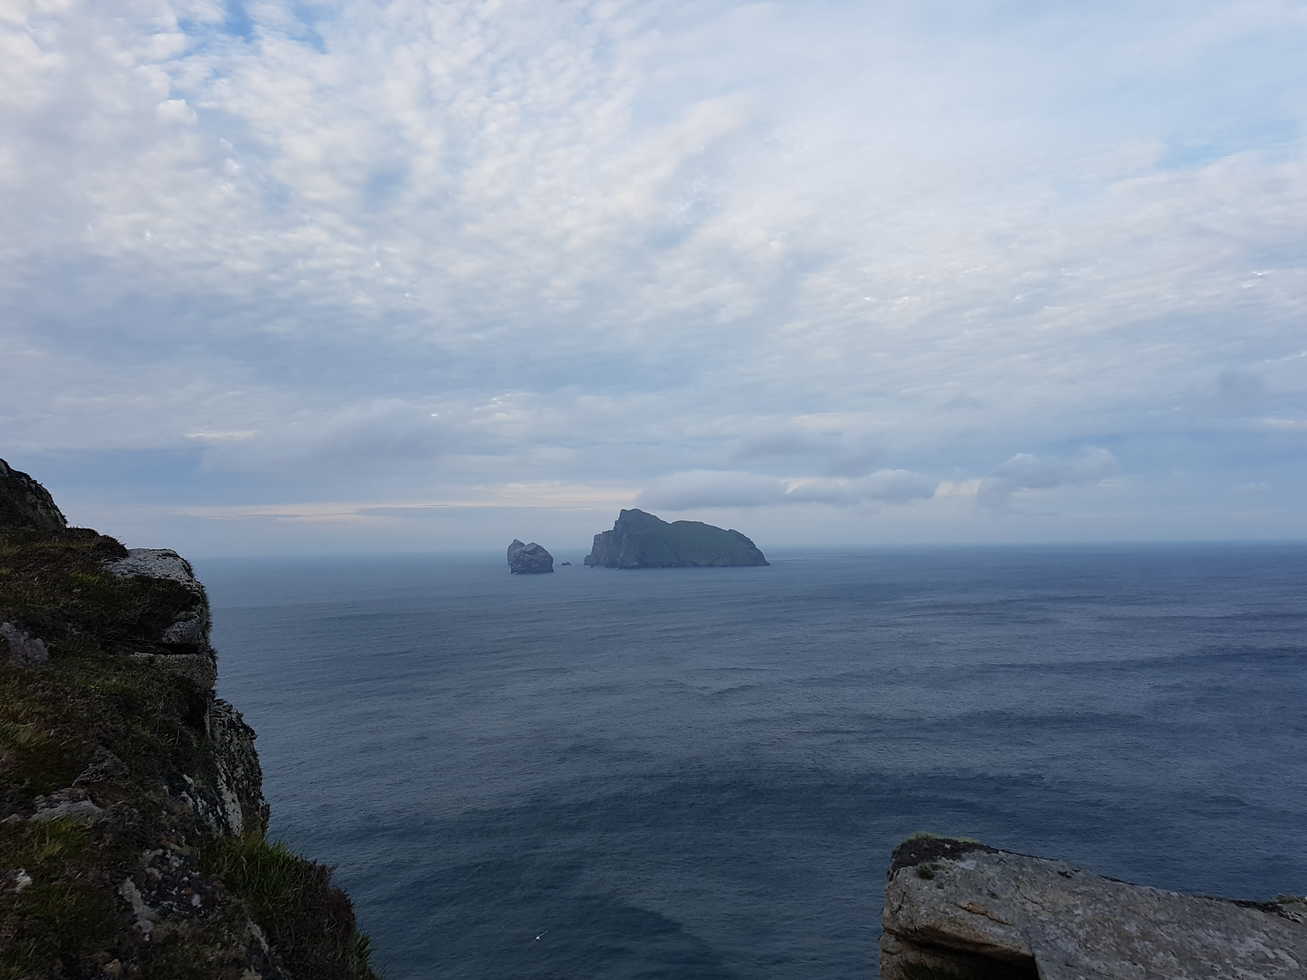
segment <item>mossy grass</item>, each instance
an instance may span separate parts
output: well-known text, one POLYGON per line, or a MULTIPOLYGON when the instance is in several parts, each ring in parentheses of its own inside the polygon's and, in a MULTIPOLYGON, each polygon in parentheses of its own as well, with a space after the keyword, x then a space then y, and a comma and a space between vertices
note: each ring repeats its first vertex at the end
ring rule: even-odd
POLYGON ((124 642, 149 653, 139 638, 155 634, 174 620, 177 614, 196 605, 196 595, 181 584, 165 579, 117 576, 105 570, 106 561, 126 556, 126 549, 116 540, 87 529, 70 529, 57 533, 0 529, 0 622, 12 621, 48 643, 53 655, 117 652, 124 642))
POLYGON ((52 964, 72 961, 111 942, 121 923, 109 888, 100 843, 89 828, 67 820, 0 824, 0 870, 25 875, 22 887, 9 886, 0 922, 11 937, 0 943, 0 980, 47 974, 52 964))
POLYGON ((131 658, 96 655, 65 658, 56 669, 33 669, 0 662, 0 766, 5 774, 0 784, 0 805, 10 811, 27 807, 35 797, 70 785, 91 760, 97 748, 102 746, 127 764, 126 784, 155 784, 176 772, 194 772, 206 765, 202 751, 204 695, 192 682, 131 658))
POLYGON ((257 834, 215 840, 201 855, 201 870, 218 879, 245 903, 251 915, 286 960, 294 963, 308 976, 330 980, 373 980, 376 976, 369 965, 370 939, 356 928, 354 912, 348 897, 331 883, 331 869, 296 854, 283 843, 269 841, 257 834))

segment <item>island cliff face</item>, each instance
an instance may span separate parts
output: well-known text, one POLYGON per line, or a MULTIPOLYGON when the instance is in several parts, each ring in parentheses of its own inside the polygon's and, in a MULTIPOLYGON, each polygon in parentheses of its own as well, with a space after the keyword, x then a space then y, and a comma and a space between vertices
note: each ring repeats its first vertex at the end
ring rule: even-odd
POLYGON ((1299 980, 1307 975, 1307 901, 1293 897, 1258 903, 1182 894, 1100 877, 1064 862, 999 850, 973 841, 918 836, 903 843, 894 851, 885 898, 881 950, 881 980, 1023 980, 1235 980, 1299 980))
POLYGON ((585 565, 629 569, 634 568, 764 566, 769 564, 764 555, 749 538, 738 531, 724 529, 696 521, 667 522, 640 509, 622 509, 612 529, 594 535, 592 550, 585 560, 585 565))
POLYGON ((526 544, 515 538, 507 548, 507 560, 511 574, 532 574, 553 573, 554 558, 543 546, 533 542, 526 544))
POLYGON ((209 641, 210 616, 206 595, 188 563, 171 550, 125 549, 118 541, 88 529, 71 528, 41 485, 0 460, 0 978, 210 980, 372 979, 366 938, 357 933, 348 897, 330 885, 329 870, 264 839, 268 816, 254 734, 231 705, 215 696, 216 654, 209 641))

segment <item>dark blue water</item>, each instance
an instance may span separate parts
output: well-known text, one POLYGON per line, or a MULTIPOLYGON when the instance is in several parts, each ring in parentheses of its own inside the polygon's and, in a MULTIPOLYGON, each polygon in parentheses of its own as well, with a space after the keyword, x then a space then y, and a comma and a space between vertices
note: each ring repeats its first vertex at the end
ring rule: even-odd
POLYGON ((509 577, 501 561, 451 557, 201 563, 215 609, 223 691, 257 728, 276 835, 339 868, 388 979, 557 977, 874 978, 884 873, 893 844, 916 830, 965 835, 1007 848, 1056 855, 1116 877, 1241 898, 1307 890, 1307 546, 1194 546, 1079 549, 949 549, 776 555, 772 568, 622 572, 571 567, 545 577, 509 577))

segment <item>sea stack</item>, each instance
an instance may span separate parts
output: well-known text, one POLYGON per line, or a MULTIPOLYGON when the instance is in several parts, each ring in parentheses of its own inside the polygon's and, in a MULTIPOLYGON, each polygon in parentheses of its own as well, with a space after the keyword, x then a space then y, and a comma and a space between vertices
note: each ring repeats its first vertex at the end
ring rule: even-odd
POLYGON ((533 574, 550 573, 554 571, 552 555, 542 546, 535 542, 525 543, 518 539, 514 539, 507 549, 507 561, 511 574, 533 574))
POLYGON ((592 551, 585 559, 585 565, 622 569, 643 568, 760 566, 770 564, 751 539, 735 529, 728 530, 698 521, 667 522, 640 509, 622 509, 612 529, 594 535, 592 551))

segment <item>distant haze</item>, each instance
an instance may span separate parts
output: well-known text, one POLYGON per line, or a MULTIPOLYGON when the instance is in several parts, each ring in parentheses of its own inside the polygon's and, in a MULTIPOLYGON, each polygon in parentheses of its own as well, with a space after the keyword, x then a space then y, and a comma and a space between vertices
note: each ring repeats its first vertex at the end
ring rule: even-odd
POLYGON ((72 522, 202 555, 504 548, 515 535, 573 559, 624 505, 738 528, 768 547, 918 542, 1307 537, 1307 33, 1307 6, 1297 0, 1066 4, 980 2, 477 0, 314 3, 279 0, 21 1, 0 22, 0 456, 47 483, 72 522))

